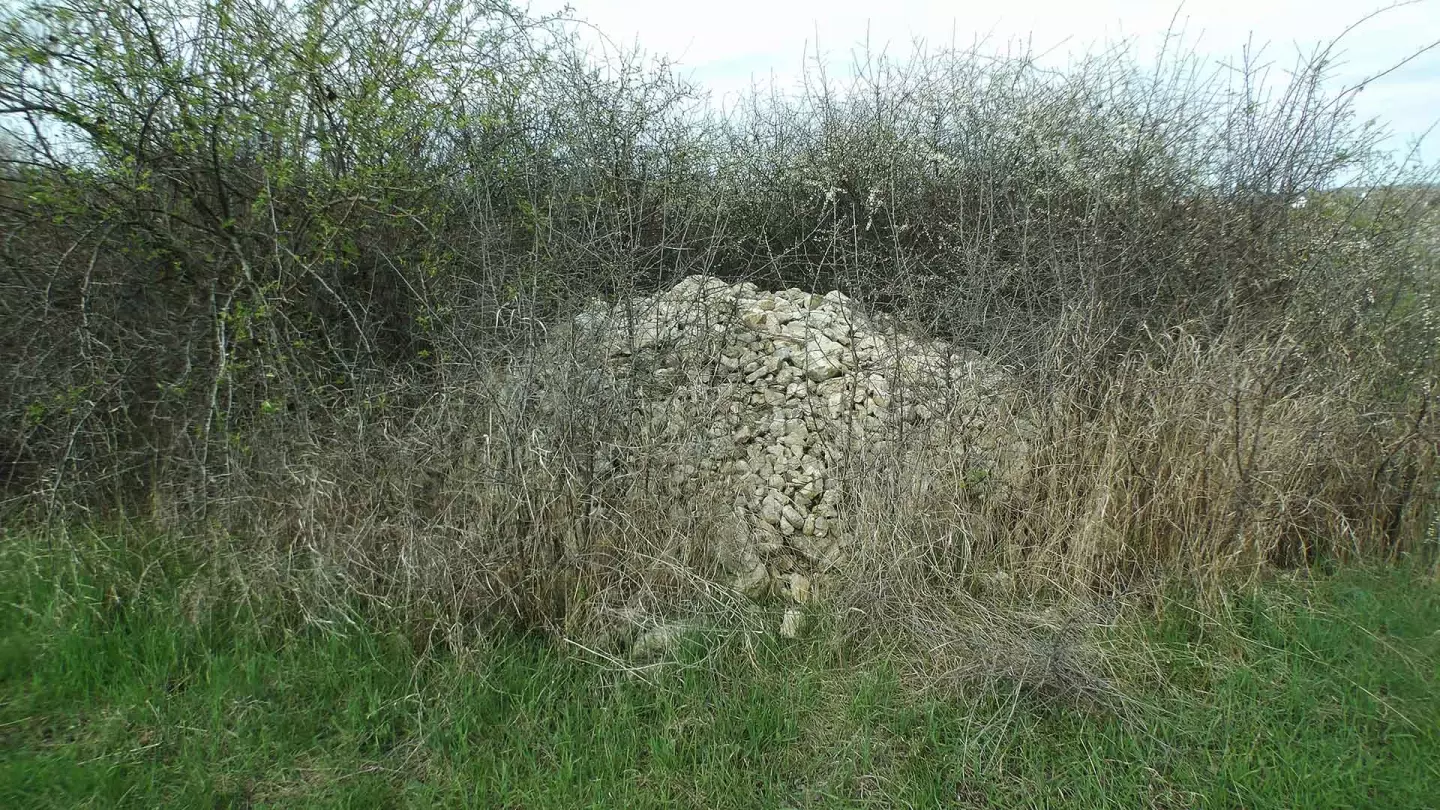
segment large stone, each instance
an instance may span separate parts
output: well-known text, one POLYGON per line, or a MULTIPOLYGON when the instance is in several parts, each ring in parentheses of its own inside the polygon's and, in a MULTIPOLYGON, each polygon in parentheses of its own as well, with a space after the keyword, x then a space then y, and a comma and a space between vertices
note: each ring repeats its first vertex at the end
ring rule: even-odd
POLYGON ((788 639, 798 639, 804 634, 806 622, 803 611, 797 608, 792 608, 785 611, 779 631, 781 636, 788 639))
POLYGON ((631 657, 638 660, 651 660, 671 656, 677 651, 684 638, 697 629, 687 623, 676 622, 659 625, 646 630, 637 637, 630 651, 631 657))
POLYGON ((807 350, 804 356, 804 369, 807 377, 815 383, 833 378, 841 374, 844 369, 842 364, 838 361, 818 350, 807 350))
POLYGON ((769 592, 771 584, 771 575, 766 565, 758 564, 752 569, 736 577, 733 584, 736 589, 750 598, 757 600, 761 599, 769 592))

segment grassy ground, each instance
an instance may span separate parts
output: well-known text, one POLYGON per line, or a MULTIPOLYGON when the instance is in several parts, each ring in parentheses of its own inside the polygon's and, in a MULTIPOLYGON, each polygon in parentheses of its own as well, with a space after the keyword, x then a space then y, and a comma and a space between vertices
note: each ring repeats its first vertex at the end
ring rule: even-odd
POLYGON ((0 806, 6 807, 650 807, 1435 807, 1440 794, 1440 587, 1416 568, 1349 571, 1308 582, 1280 581, 1231 602, 1219 621, 1178 601, 1138 628, 1161 669, 1124 717, 1021 691, 981 690, 970 696, 918 698, 881 665, 840 664, 818 642, 698 645, 651 684, 591 666, 541 640, 509 639, 463 655, 418 646, 378 618, 324 629, 280 604, 198 586, 205 573, 160 540, 104 535, 65 545, 11 532, 0 541, 0 806))

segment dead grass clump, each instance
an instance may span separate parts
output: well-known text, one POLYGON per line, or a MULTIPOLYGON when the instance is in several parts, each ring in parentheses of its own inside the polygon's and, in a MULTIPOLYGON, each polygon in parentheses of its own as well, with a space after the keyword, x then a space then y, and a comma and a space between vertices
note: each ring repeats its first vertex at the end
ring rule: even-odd
POLYGON ((949 445, 920 458, 869 460, 851 481, 858 536, 926 558, 928 568, 966 580, 997 573, 1013 579, 1019 591, 1115 592, 1177 574, 1210 584, 1226 576, 1255 574, 1267 566, 1303 566, 1318 559, 1397 554, 1419 546, 1432 525, 1437 428, 1432 403, 1424 397, 1380 404, 1362 375, 1308 365, 1302 349, 1283 334, 1263 342, 1204 341, 1177 329, 1129 356, 1098 385, 1084 373, 1053 367, 1007 416, 1020 435, 1005 443, 1024 463, 989 481, 953 459, 966 457, 949 445))

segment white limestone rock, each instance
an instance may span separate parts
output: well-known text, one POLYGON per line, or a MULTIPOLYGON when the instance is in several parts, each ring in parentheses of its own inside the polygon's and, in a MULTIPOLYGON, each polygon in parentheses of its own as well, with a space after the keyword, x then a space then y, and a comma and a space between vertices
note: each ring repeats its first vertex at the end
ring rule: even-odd
MULTIPOLYGON (((833 290, 821 295, 798 289, 765 292, 751 283, 730 284, 709 276, 690 276, 660 294, 611 303, 593 302, 574 318, 574 336, 557 349, 568 364, 580 357, 635 396, 629 433, 605 449, 604 474, 615 479, 631 468, 649 471, 625 480, 627 486, 649 486, 688 509, 709 498, 737 515, 720 557, 734 587, 757 599, 777 588, 785 565, 815 570, 844 562, 847 545, 855 540, 844 528, 840 474, 875 459, 901 460, 935 436, 928 452, 964 452, 963 463, 980 468, 979 480, 1021 481, 1028 461, 1022 432, 996 430, 991 408, 1008 384, 1006 372, 980 355, 907 333, 895 318, 867 313, 845 294, 833 290)), ((798 636, 804 618, 797 612, 791 622, 798 636)))

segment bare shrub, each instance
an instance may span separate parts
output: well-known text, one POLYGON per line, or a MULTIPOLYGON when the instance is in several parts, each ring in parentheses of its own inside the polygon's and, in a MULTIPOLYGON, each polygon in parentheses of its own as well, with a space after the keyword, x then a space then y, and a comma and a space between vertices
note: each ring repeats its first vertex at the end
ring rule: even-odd
MULTIPOLYGON (((937 429, 919 456, 857 452, 843 463, 856 550, 825 596, 840 607, 875 600, 874 628, 924 639, 974 606, 961 593, 992 581, 1027 597, 1099 598, 1170 575, 1205 581, 1324 559, 1407 554, 1434 542, 1440 321, 1436 316, 1435 190, 1426 169, 1376 152, 1379 132, 1354 122, 1354 88, 1327 89, 1339 42, 1309 53, 1282 79, 1258 51, 1217 69, 1174 43, 1156 66, 1142 69, 1121 45, 1050 72, 1025 53, 936 50, 903 65, 862 53, 852 86, 836 87, 819 65, 797 96, 755 93, 727 116, 713 113, 665 66, 632 53, 597 67, 555 19, 532 19, 499 1, 434 9, 396 0, 350 10, 324 3, 60 0, 24 4, 4 13, 0 109, 9 136, 0 193, 0 478, 9 505, 46 515, 112 510, 253 544, 338 589, 385 600, 425 624, 504 619, 581 635, 671 612, 748 623, 761 613, 718 583, 715 538, 726 518, 653 484, 673 473, 682 442, 631 434, 643 374, 624 382, 597 372, 567 325, 596 296, 619 303, 695 274, 823 293, 837 289, 905 333, 984 353, 1017 380, 988 425, 1024 451, 984 475, 964 460, 974 435, 937 429)), ((1076 668, 1061 682, 1099 682, 1076 668)), ((994 666, 1028 673, 1026 657, 994 666)))

